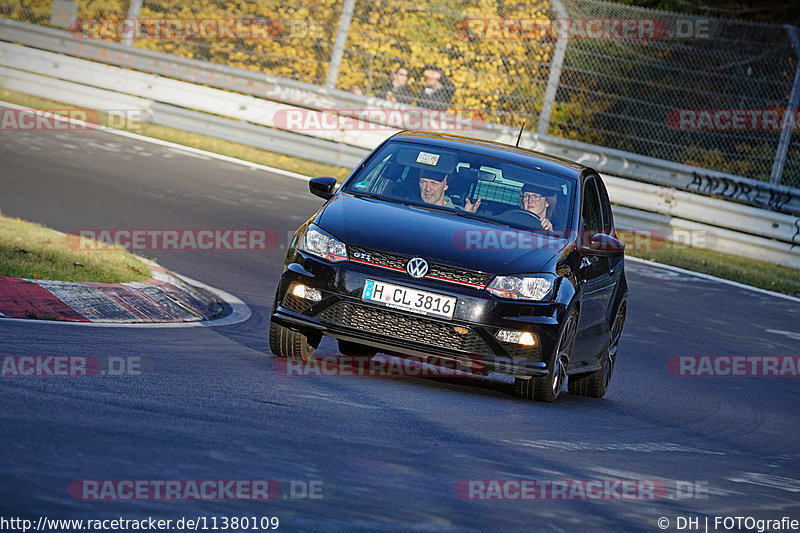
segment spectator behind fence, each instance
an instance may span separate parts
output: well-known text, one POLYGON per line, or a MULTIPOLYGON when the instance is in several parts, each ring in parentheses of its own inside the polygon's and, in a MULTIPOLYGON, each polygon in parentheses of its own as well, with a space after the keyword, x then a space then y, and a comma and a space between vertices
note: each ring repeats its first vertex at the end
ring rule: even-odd
POLYGON ((420 107, 442 111, 446 111, 450 105, 455 89, 453 85, 439 68, 435 66, 427 65, 423 73, 425 80, 425 85, 416 104, 420 107))
POLYGON ((413 103, 415 96, 408 85, 409 71, 405 66, 400 66, 391 73, 390 80, 381 90, 380 97, 390 101, 406 104, 413 103))

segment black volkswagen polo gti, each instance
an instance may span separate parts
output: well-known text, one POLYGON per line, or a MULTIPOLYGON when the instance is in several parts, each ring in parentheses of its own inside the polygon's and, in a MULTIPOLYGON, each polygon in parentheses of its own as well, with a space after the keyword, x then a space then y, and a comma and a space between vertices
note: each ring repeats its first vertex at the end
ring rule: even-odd
POLYGON ((515 377, 515 392, 531 400, 554 401, 566 382, 571 393, 601 398, 608 390, 626 312, 627 285, 624 270, 624 245, 617 239, 607 192, 597 172, 573 162, 508 145, 449 135, 402 131, 377 147, 353 172, 337 191, 334 178, 316 178, 310 181, 311 192, 329 201, 294 233, 277 291, 270 324, 270 348, 279 357, 310 359, 324 334, 338 339, 342 354, 370 356, 380 352, 437 363, 448 362, 477 373, 495 372, 515 377))

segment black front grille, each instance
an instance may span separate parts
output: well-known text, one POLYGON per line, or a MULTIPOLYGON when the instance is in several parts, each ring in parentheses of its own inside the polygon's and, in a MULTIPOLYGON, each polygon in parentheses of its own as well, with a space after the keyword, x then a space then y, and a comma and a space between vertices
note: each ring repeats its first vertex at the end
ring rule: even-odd
POLYGON ((493 275, 475 271, 471 271, 443 265, 431 264, 428 271, 427 277, 431 277, 444 278, 450 280, 479 286, 483 288, 493 279, 493 275))
MULTIPOLYGON (((447 281, 471 284, 483 288, 495 277, 491 274, 478 271, 463 269, 441 264, 429 263, 429 270, 426 277, 430 277, 441 278, 447 281)), ((381 252, 353 246, 350 246, 350 259, 360 259, 354 257, 354 253, 367 254, 370 256, 369 262, 381 266, 398 269, 405 270, 406 265, 411 258, 389 253, 381 252)))
POLYGON ((282 303, 282 307, 300 313, 305 313, 313 304, 308 300, 294 296, 293 294, 287 293, 284 298, 282 303))
POLYGON ((355 247, 350 247, 352 260, 354 252, 359 252, 363 254, 367 254, 371 256, 370 262, 383 266, 405 270, 407 262, 411 258, 406 258, 393 254, 386 253, 355 247))
POLYGON ((528 346, 516 344, 502 343, 501 344, 506 351, 509 357, 526 360, 541 361, 541 347, 539 342, 534 346, 528 346))
POLYGON ((359 329, 363 331, 443 348, 476 354, 491 353, 484 341, 471 328, 467 334, 456 333, 452 325, 421 317, 410 316, 389 310, 345 302, 339 302, 319 313, 318 318, 325 322, 359 329))

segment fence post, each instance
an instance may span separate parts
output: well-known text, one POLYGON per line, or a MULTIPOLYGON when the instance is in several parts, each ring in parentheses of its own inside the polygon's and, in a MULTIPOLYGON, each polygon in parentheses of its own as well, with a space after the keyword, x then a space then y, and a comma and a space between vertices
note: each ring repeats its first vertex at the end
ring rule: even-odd
POLYGON ((326 88, 331 89, 335 88, 341 65, 349 28, 351 23, 354 10, 355 0, 345 0, 343 6, 336 38, 331 59, 326 82, 326 88))
MULTIPOLYGON (((538 122, 537 133, 546 135, 548 130, 552 111, 555 101, 565 56, 568 41, 568 37, 563 39, 556 36, 556 41, 555 52, 551 64, 546 89, 538 122)), ((568 16, 567 12, 560 0, 551 0, 551 4, 558 19, 566 19, 568 16)))
POLYGON ((786 117, 792 113, 792 124, 796 123, 797 117, 795 116, 800 98, 800 39, 798 36, 797 28, 791 25, 785 25, 794 50, 797 57, 797 66, 792 88, 787 108, 785 112, 781 133, 770 177, 770 183, 776 184, 780 184, 781 179, 791 137, 793 127, 785 127, 786 117))
POLYGON ((132 46, 134 39, 136 25, 136 21, 139 17, 143 1, 144 0, 131 0, 127 17, 129 23, 124 26, 127 28, 131 28, 131 31, 125 35, 121 43, 128 46, 132 46))

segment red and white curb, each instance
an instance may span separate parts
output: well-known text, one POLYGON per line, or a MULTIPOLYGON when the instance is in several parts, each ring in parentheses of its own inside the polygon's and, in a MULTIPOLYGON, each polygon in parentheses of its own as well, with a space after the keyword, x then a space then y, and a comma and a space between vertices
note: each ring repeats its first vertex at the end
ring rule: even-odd
POLYGON ((146 261, 151 270, 151 277, 148 281, 111 284, 67 282, 3 277, 0 281, 0 316, 3 321, 22 321, 53 324, 109 326, 182 327, 191 326, 218 326, 234 324, 248 319, 252 315, 247 305, 233 295, 182 276, 169 272, 152 262, 146 261), (212 319, 224 310, 223 304, 227 304, 231 311, 221 319, 212 319))

